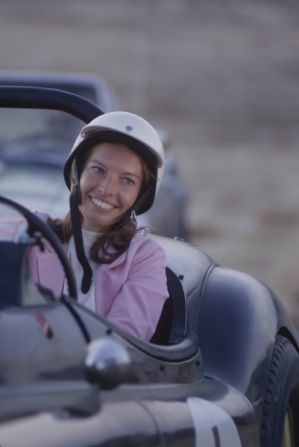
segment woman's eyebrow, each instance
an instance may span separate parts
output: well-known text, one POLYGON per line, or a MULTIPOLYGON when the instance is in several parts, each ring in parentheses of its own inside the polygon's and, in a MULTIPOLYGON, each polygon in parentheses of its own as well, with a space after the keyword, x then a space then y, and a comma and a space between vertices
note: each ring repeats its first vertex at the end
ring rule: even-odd
POLYGON ((95 163, 98 164, 102 166, 104 166, 106 165, 102 162, 96 159, 91 159, 87 162, 91 163, 95 163))
POLYGON ((131 172, 122 172, 121 175, 130 176, 138 178, 140 177, 139 175, 131 172))

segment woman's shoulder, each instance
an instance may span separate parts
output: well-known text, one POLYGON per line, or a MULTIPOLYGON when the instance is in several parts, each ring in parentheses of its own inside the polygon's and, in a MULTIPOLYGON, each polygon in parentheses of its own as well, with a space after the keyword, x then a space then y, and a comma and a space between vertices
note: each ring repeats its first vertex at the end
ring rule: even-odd
POLYGON ((132 239, 130 244, 129 249, 135 252, 139 251, 137 252, 151 253, 159 251, 163 252, 163 250, 160 244, 155 240, 154 240, 148 232, 142 229, 143 230, 138 230, 132 239))
POLYGON ((148 244, 152 244, 152 243, 156 244, 156 240, 155 242, 150 236, 149 232, 145 229, 141 228, 142 229, 137 229, 137 230, 131 241, 131 244, 141 244, 139 245, 148 244))

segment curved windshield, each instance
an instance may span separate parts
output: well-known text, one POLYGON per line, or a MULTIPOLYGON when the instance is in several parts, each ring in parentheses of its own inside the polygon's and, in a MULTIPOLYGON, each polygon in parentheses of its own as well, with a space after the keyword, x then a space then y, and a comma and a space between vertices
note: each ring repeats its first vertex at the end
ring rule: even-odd
POLYGON ((66 157, 79 131, 84 124, 82 121, 63 112, 52 110, 18 109, 0 109, 0 159, 6 163, 19 164, 39 164, 56 167, 62 167, 66 157))

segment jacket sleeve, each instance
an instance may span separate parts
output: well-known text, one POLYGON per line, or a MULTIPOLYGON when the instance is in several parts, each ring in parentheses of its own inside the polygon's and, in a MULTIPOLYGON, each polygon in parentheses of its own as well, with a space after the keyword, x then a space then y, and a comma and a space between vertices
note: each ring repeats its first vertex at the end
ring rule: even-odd
POLYGON ((161 314, 164 303, 168 296, 166 277, 166 268, 164 251, 156 242, 148 238, 138 248, 134 253, 130 255, 128 272, 126 278, 113 302, 107 317, 112 322, 121 328, 131 333, 137 337, 145 341, 149 341, 155 330, 161 314))

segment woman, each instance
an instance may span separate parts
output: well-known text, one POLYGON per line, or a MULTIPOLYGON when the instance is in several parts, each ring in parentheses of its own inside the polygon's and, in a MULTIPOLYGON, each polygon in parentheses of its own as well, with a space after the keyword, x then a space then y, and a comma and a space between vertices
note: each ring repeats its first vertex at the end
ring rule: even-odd
MULTIPOLYGON (((110 112, 96 118, 83 128, 76 141, 65 164, 64 177, 70 192, 70 211, 63 220, 46 218, 48 222, 65 245, 76 278, 78 289, 78 298, 80 302, 125 330, 144 340, 150 340, 155 330, 164 303, 168 295, 166 283, 165 258, 162 248, 145 234, 137 229, 136 216, 148 210, 153 203, 158 182, 162 173, 164 157, 163 147, 156 131, 149 123, 137 115, 126 112, 110 112)), ((35 246, 31 251, 29 257, 30 266, 34 280, 49 288, 57 295, 61 294, 66 288, 64 273, 56 256, 49 246, 43 253, 35 246)))

